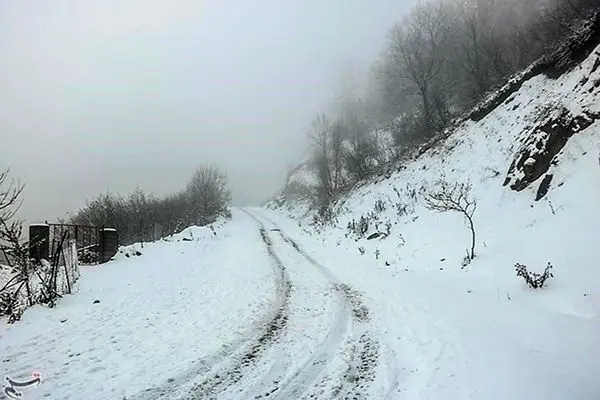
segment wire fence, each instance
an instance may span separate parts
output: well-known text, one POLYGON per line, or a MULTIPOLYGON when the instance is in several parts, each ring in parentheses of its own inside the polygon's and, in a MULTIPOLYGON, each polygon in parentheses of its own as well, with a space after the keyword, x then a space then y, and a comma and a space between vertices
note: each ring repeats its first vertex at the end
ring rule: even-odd
POLYGON ((19 251, 6 253, 8 256, 0 267, 0 317, 7 316, 9 323, 19 320, 25 309, 35 304, 44 304, 52 308, 62 296, 75 292, 80 274, 80 265, 94 265, 106 261, 112 257, 118 244, 117 230, 91 226, 68 224, 43 224, 30 227, 30 243, 18 243, 19 251), (39 234, 31 235, 31 229, 36 229, 39 234))
POLYGON ((102 247, 100 242, 101 230, 102 228, 94 226, 69 224, 48 224, 49 228, 50 258, 52 259, 55 252, 61 251, 60 242, 74 243, 78 261, 80 265, 93 265, 101 262, 102 247))

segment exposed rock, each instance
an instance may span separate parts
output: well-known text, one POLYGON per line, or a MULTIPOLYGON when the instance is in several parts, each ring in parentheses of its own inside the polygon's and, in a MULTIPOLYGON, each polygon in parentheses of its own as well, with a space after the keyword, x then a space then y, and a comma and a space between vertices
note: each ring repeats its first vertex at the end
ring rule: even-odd
MULTIPOLYGON (((600 114, 586 113, 574 116, 567 110, 563 108, 558 117, 550 116, 543 122, 532 128, 517 152, 507 174, 504 185, 510 185, 511 189, 521 191, 537 180, 548 171, 551 165, 555 165, 559 162, 556 157, 573 135, 587 128, 600 118, 600 114)), ((544 197, 547 192, 540 196, 544 197)), ((549 185, 549 181, 545 183, 549 185)))
POLYGON ((543 179, 538 189, 535 200, 538 201, 545 197, 549 190, 551 182, 553 178, 553 174, 547 174, 543 179))
POLYGON ((367 237, 367 240, 373 240, 381 237, 385 237, 386 236, 385 233, 379 232, 375 232, 367 237))

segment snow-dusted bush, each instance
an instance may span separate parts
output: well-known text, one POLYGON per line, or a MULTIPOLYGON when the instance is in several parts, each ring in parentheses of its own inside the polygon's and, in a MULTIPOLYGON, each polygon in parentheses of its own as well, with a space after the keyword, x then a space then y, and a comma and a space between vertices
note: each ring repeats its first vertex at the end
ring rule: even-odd
POLYGON ((4 316, 8 316, 8 323, 14 323, 20 319, 24 309, 26 308, 26 305, 18 295, 16 291, 11 292, 5 291, 0 293, 0 317, 4 316))
POLYGON ((369 229, 370 224, 369 223, 369 219, 364 216, 360 216, 362 217, 357 221, 353 219, 353 220, 349 222, 347 228, 349 232, 349 235, 353 236, 358 239, 364 238, 369 229))
POLYGON ((470 255, 467 250, 467 255, 463 258, 462 263, 462 265, 463 269, 467 267, 471 263, 472 259, 470 255))
POLYGON ((553 273, 551 271, 553 267, 550 263, 548 263, 543 273, 541 274, 534 272, 528 271, 527 266, 517 263, 515 265, 515 269, 518 277, 522 277, 530 288, 534 289, 543 288, 547 280, 554 277, 553 273))
POLYGON ((380 199, 378 199, 375 203, 374 208, 375 212, 380 213, 384 212, 386 210, 386 206, 385 202, 380 199))
POLYGON ((401 217, 414 213, 414 205, 417 201, 417 194, 415 189, 407 185, 406 189, 399 190, 394 186, 393 189, 398 198, 397 202, 393 205, 396 211, 398 216, 401 217), (406 192, 406 195, 401 194, 406 192))
POLYGON ((62 295, 72 293, 79 277, 79 273, 76 247, 74 241, 67 242, 64 235, 53 247, 50 261, 42 259, 39 262, 29 258, 29 247, 32 243, 22 240, 22 225, 20 221, 13 220, 8 223, 5 214, 0 216, 0 250, 4 255, 4 259, 7 265, 0 265, 0 317, 8 316, 8 324, 19 320, 26 308, 36 304, 43 304, 51 308, 55 306, 57 301, 62 295))

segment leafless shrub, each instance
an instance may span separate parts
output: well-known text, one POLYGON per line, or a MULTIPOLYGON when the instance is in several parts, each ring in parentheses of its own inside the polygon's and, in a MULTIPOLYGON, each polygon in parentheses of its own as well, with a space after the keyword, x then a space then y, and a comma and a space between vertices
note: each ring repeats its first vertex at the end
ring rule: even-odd
POLYGON ((370 226, 370 223, 368 218, 364 216, 360 216, 362 217, 357 221, 353 219, 353 220, 348 223, 347 228, 350 235, 354 236, 358 239, 364 238, 368 231, 370 226))
POLYGON ((29 270, 28 247, 22 242, 22 222, 14 218, 22 203, 22 196, 24 185, 9 179, 9 170, 0 172, 0 249, 10 271, 14 274, 11 279, 0 288, 0 316, 8 316, 10 324, 19 319, 27 304, 22 304, 19 300, 19 294, 21 290, 26 290, 28 306, 33 304, 32 293, 29 283, 29 270))
POLYGON ((543 288, 547 280, 554 277, 553 273, 551 271, 553 267, 550 263, 548 263, 543 273, 541 274, 534 272, 530 272, 525 265, 517 263, 515 265, 515 269, 518 277, 522 277, 530 288, 534 289, 543 288))
POLYGON ((395 206, 398 216, 400 216, 400 217, 408 215, 408 207, 407 205, 400 202, 399 202, 395 204, 395 206))
POLYGON ((375 202, 374 207, 374 211, 377 213, 381 213, 385 211, 386 209, 386 203, 380 199, 379 199, 375 202))
POLYGON ((395 187, 393 187, 393 190, 397 196, 398 200, 394 205, 397 215, 401 217, 405 216, 414 212, 414 205, 417 201, 417 193, 415 189, 407 185, 405 190, 401 188, 402 192, 395 187), (406 192, 406 196, 402 195, 406 192))
POLYGON ((9 170, 0 172, 0 221, 6 223, 12 220, 19 208, 22 202, 22 193, 24 189, 24 185, 9 179, 9 170))
POLYGON ((20 319, 25 309, 35 304, 44 304, 52 308, 63 293, 69 293, 78 276, 77 263, 71 258, 77 252, 74 246, 69 250, 65 250, 67 234, 66 230, 58 240, 53 242, 52 259, 37 261, 29 258, 29 246, 40 244, 33 239, 34 243, 23 240, 23 224, 14 217, 21 203, 22 185, 11 183, 7 185, 6 172, 0 176, 0 188, 4 186, 8 188, 1 191, 2 211, 0 218, 0 250, 4 257, 4 262, 8 265, 0 267, 8 278, 0 288, 0 317, 8 316, 8 323, 12 323, 20 319), (64 274, 58 272, 63 269, 64 274))
POLYGON ((462 261, 462 267, 463 269, 467 267, 471 263, 472 259, 470 255, 468 249, 466 254, 462 261))
POLYGON ((391 233, 393 227, 391 222, 389 221, 388 220, 385 224, 385 229, 386 237, 389 237, 391 233))
POLYGON ((439 212, 446 212, 451 211, 463 214, 469 225, 472 236, 471 250, 468 254, 471 260, 475 258, 475 245, 476 235, 473 220, 473 216, 476 209, 476 200, 471 195, 471 185, 466 183, 457 183, 451 184, 445 181, 438 182, 439 190, 429 194, 425 197, 425 204, 428 209, 439 212))

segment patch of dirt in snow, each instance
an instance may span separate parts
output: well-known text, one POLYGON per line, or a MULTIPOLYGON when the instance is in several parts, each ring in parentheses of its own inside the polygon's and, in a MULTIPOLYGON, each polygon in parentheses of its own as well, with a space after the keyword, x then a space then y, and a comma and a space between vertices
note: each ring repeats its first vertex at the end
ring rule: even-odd
MULTIPOLYGON (((360 336, 354 337, 351 343, 351 358, 339 384, 335 386, 331 398, 358 399, 363 398, 370 385, 376 379, 376 369, 378 365, 380 356, 380 346, 379 342, 368 330, 364 330, 360 336)), ((349 284, 336 284, 334 289, 341 292, 352 309, 352 317, 354 321, 360 324, 368 324, 371 320, 370 311, 363 302, 361 293, 355 290, 349 284)), ((363 330, 359 326, 357 331, 363 330)))
POLYGON ((370 313, 368 308, 364 305, 362 301, 362 297, 361 293, 353 289, 347 284, 335 284, 335 290, 342 292, 348 303, 351 305, 353 318, 358 322, 365 323, 370 322, 370 313))
POLYGON ((380 353, 380 347, 379 342, 372 337, 368 332, 365 332, 352 344, 353 356, 348 365, 348 367, 343 376, 342 381, 339 385, 335 387, 331 397, 333 398, 354 399, 358 400, 365 398, 364 394, 368 389, 371 383, 375 381, 376 375, 376 370, 380 353))

